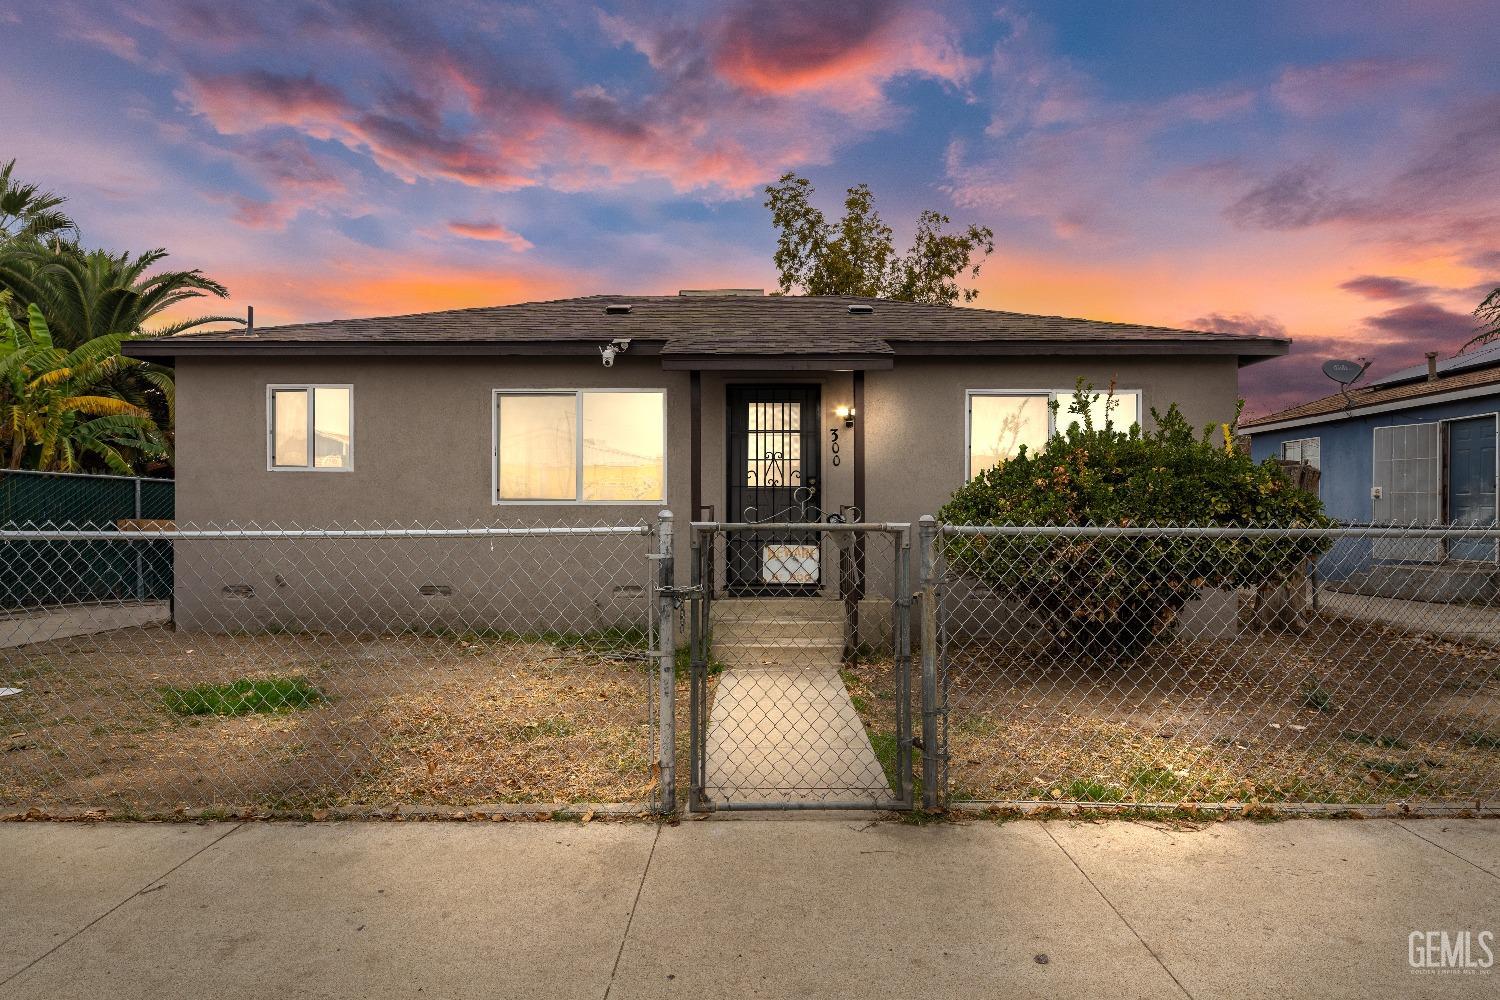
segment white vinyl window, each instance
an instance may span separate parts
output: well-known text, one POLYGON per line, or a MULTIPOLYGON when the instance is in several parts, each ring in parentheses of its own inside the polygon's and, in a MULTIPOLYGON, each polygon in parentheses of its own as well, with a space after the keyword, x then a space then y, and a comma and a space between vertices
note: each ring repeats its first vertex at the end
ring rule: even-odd
MULTIPOLYGON (((1017 392, 998 390, 969 390, 967 394, 966 475, 970 478, 1016 456, 1023 444, 1032 455, 1043 449, 1054 431, 1065 431, 1080 420, 1080 415, 1070 412, 1074 389, 1017 392), (1051 404, 1055 400, 1059 405, 1057 414, 1053 416, 1051 404)), ((1138 390, 1115 390, 1111 419, 1114 427, 1123 430, 1140 421, 1142 393, 1138 390)), ((1090 405, 1090 419, 1097 428, 1105 421, 1106 393, 1100 392, 1090 405)))
POLYGON ((1284 441, 1282 445, 1282 458, 1286 460, 1306 462, 1314 468, 1320 468, 1320 437, 1315 437, 1284 441))
POLYGON ((556 390, 494 391, 494 503, 660 503, 665 501, 665 391, 657 389, 560 389, 556 390))
POLYGON ((268 468, 273 471, 348 471, 352 469, 352 385, 271 385, 267 386, 268 468))

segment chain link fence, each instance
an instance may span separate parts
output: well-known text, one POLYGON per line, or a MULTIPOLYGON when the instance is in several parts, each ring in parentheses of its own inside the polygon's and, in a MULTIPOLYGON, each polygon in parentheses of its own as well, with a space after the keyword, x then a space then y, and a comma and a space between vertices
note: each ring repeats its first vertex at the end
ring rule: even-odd
POLYGON ((906 525, 694 525, 689 572, 675 572, 670 514, 651 521, 563 527, 538 522, 458 527, 199 525, 0 529, 5 587, 0 605, 0 810, 106 810, 114 814, 380 812, 397 807, 478 811, 503 804, 614 803, 626 808, 672 807, 679 754, 694 808, 844 808, 988 803, 1175 807, 1188 804, 1495 809, 1500 793, 1500 530, 1472 528, 971 527, 924 520, 913 550, 906 525), (119 587, 119 580, 162 580, 162 588, 119 587), (691 678, 679 701, 677 672, 691 678))
POLYGON ((366 811, 412 806, 469 808, 506 803, 612 803, 645 806, 667 795, 658 748, 661 699, 658 590, 665 521, 566 527, 538 524, 461 527, 194 525, 128 531, 0 530, 0 546, 22 549, 0 616, 0 807, 48 811, 103 809, 116 814, 366 811), (96 600, 76 581, 97 577, 103 551, 109 564, 144 564, 146 574, 169 582, 167 599, 96 600))
POLYGON ((933 764, 936 799, 956 803, 1286 804, 1493 807, 1500 794, 1500 570, 1495 561, 1496 529, 1345 527, 1329 529, 1146 527, 989 527, 927 525, 924 593, 934 596, 932 729, 945 750, 933 764))
POLYGON ((694 809, 908 808, 912 802, 911 665, 909 637, 909 536, 907 524, 716 524, 694 524, 691 717, 691 802, 694 809))

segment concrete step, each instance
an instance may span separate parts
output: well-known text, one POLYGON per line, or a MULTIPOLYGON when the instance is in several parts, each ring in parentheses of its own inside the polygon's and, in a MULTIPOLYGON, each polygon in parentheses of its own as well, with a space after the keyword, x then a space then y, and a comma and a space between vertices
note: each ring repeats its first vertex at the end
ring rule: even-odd
POLYGON ((716 644, 754 643, 772 643, 790 640, 814 640, 842 644, 844 624, 838 620, 814 620, 790 618, 731 618, 716 617, 711 626, 713 639, 716 644))
POLYGON ((727 644, 714 641, 712 651, 714 659, 731 668, 817 669, 822 670, 836 669, 842 660, 842 643, 817 640, 783 640, 779 642, 763 643, 744 642, 727 644))
POLYGON ((768 598, 736 597, 732 598, 716 598, 711 603, 711 614, 715 621, 780 619, 784 618, 811 621, 843 621, 844 604, 837 600, 818 597, 796 598, 768 598))

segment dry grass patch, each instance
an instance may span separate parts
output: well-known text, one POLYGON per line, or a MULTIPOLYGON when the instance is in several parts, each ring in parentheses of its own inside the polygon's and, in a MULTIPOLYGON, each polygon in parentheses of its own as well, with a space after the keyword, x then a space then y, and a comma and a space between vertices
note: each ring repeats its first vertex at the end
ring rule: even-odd
POLYGON ((1304 636, 1247 633, 1212 640, 1163 642, 1135 660, 1091 660, 1038 643, 980 642, 952 649, 948 681, 951 792, 956 800, 1022 800, 1379 803, 1395 801, 1471 801, 1500 793, 1500 754, 1487 739, 1500 731, 1500 661, 1495 650, 1326 618, 1304 636))
POLYGON ((6 806, 101 806, 151 813, 183 806, 293 810, 334 805, 454 804, 644 800, 652 789, 653 742, 647 715, 651 673, 644 662, 622 655, 622 643, 452 636, 213 635, 154 626, 0 651, 0 673, 21 679, 22 695, 0 700, 0 800, 6 806), (249 698, 286 689, 318 694, 292 711, 179 715, 170 709, 163 693, 228 708, 238 692, 249 698))

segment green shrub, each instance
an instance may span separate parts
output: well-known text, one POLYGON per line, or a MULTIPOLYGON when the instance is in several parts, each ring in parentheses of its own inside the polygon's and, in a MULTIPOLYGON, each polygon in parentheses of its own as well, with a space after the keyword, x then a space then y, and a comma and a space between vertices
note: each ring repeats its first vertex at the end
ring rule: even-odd
MULTIPOLYGON (((1273 461, 1257 464, 1235 446, 1233 424, 1209 425, 1198 435, 1173 404, 1164 414, 1152 409, 1156 430, 1117 430, 1107 415, 1104 426, 1094 427, 1090 404, 1099 399, 1081 380, 1067 411, 1080 419, 1050 439, 1044 452, 1032 454, 1023 446, 1015 457, 980 474, 957 491, 939 513, 944 523, 973 525, 1218 526, 1329 527, 1318 497, 1290 484, 1273 461)), ((1252 536, 1214 538, 1148 534, 1128 536, 1068 536, 1041 533, 997 536, 946 535, 943 552, 953 570, 985 583, 1005 598, 1025 602, 1061 642, 1128 657, 1170 632, 1180 607, 1206 587, 1261 587, 1285 582, 1301 573, 1309 560, 1328 548, 1328 539, 1252 536)), ((1105 398, 1105 413, 1113 413, 1115 399, 1105 398)))

